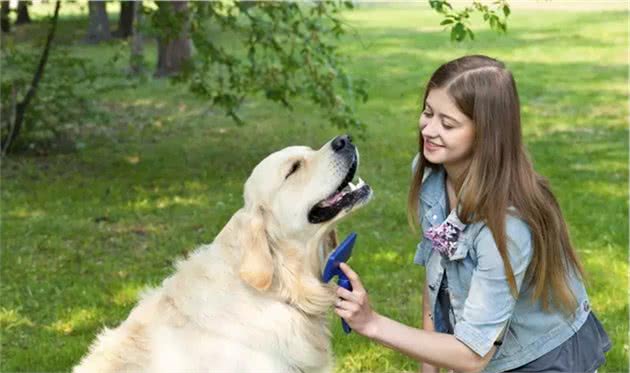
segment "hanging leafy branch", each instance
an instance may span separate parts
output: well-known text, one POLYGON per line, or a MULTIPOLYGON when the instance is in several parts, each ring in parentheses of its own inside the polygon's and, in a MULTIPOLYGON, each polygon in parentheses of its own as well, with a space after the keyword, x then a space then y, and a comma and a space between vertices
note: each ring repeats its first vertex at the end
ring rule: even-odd
POLYGON ((473 1, 471 6, 467 6, 460 10, 455 10, 449 2, 445 0, 429 0, 430 6, 437 12, 443 15, 445 19, 439 24, 449 27, 451 31, 451 40, 459 42, 465 40, 468 36, 472 41, 475 35, 470 27, 470 17, 472 13, 477 12, 481 13, 485 22, 487 22, 492 30, 500 32, 507 32, 507 19, 511 12, 507 0, 499 0, 493 1, 491 6, 485 4, 479 1, 473 1))
MULTIPOLYGON (((352 79, 341 66, 342 59, 334 43, 344 32, 338 13, 343 9, 353 7, 350 2, 326 1, 308 4, 289 2, 196 2, 190 4, 190 33, 195 50, 195 54, 190 63, 175 80, 189 84, 192 91, 208 99, 212 104, 221 108, 238 123, 243 123, 238 111, 246 97, 261 93, 268 99, 291 109, 296 97, 306 97, 319 106, 331 122, 339 128, 363 129, 364 125, 355 115, 354 102, 368 100, 364 80, 352 79)), ((180 24, 180 20, 171 20, 180 24)))

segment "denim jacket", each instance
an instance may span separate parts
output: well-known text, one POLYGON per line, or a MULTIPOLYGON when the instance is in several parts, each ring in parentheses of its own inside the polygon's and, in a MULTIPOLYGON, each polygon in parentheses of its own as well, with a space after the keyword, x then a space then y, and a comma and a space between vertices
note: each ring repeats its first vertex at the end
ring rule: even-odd
MULTIPOLYGON (((503 262, 489 228, 482 221, 467 225, 458 237, 456 249, 453 255, 446 257, 433 250, 431 241, 424 237, 418 245, 414 262, 425 267, 430 309, 434 311, 431 316, 437 331, 443 330, 441 323, 444 317, 448 317, 454 327, 454 336, 480 356, 485 356, 491 349, 495 341, 503 340, 484 372, 490 373, 499 372, 519 367, 541 356, 555 348, 572 336, 584 323, 591 311, 585 287, 577 275, 572 273, 569 280, 570 287, 577 299, 578 305, 574 315, 568 318, 559 311, 544 312, 541 301, 531 303, 531 288, 524 283, 525 274, 533 254, 531 233, 527 223, 509 212, 506 219, 507 249, 519 293, 517 300, 512 296, 504 269, 503 262), (441 316, 440 307, 436 307, 436 299, 445 270, 448 278, 448 293, 453 313, 441 316)), ((440 224, 447 218, 444 168, 440 167, 437 171, 425 171, 420 196, 420 218, 423 232, 433 226, 440 224)))

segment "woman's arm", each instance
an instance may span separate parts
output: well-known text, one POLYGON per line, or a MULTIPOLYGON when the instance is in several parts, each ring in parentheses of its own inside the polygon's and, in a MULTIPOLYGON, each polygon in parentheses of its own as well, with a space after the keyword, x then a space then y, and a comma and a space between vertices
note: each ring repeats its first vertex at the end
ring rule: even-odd
MULTIPOLYGON (((424 330, 429 331, 435 331, 433 321, 431 317, 431 312, 428 297, 428 283, 425 279, 425 284, 423 294, 423 322, 422 326, 424 330)), ((439 368, 424 362, 421 362, 421 373, 439 373, 439 368)))
POLYGON ((418 361, 432 365, 452 369, 459 372, 476 372, 482 370, 488 363, 496 351, 496 347, 492 347, 488 353, 482 357, 478 355, 466 345, 458 340, 453 335, 414 328, 405 325, 378 314, 371 309, 366 292, 357 274, 346 263, 341 263, 341 267, 352 283, 353 291, 351 292, 341 287, 337 288, 337 295, 342 299, 337 302, 335 312, 347 322, 356 332, 398 351, 418 361))
POLYGON ((496 346, 492 348, 488 354, 482 358, 452 335, 413 328, 375 313, 375 319, 370 323, 370 327, 366 331, 366 336, 382 344, 424 363, 423 366, 448 368, 460 372, 479 372, 489 363, 496 350, 496 346))

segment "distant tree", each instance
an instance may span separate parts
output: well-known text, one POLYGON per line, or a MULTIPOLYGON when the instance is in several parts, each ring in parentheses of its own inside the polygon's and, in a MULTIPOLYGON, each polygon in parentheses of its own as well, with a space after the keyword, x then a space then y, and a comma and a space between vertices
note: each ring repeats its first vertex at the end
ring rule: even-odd
POLYGON ((106 1, 88 1, 88 9, 89 15, 88 28, 88 32, 86 36, 86 43, 95 44, 111 38, 108 18, 106 8, 106 1))
POLYGON ((155 75, 158 77, 170 76, 179 73, 191 57, 191 41, 189 31, 190 21, 187 1, 157 1, 158 11, 155 13, 154 20, 159 26, 159 31, 157 39, 158 60, 155 75))
POLYGON ((133 22, 134 14, 134 5, 137 1, 130 1, 124 0, 120 2, 120 10, 119 17, 118 26, 117 30, 112 34, 116 37, 123 38, 125 39, 132 35, 133 22))
POLYGON ((144 71, 143 39, 142 28, 142 22, 144 21, 143 12, 143 5, 142 1, 135 1, 131 3, 133 7, 132 28, 132 35, 130 57, 130 70, 131 74, 138 74, 144 71))
POLYGON ((28 23, 32 22, 31 21, 28 10, 28 6, 30 5, 30 1, 18 1, 17 8, 17 18, 15 24, 18 25, 28 23))
POLYGON ((11 29, 10 24, 9 14, 10 14, 10 7, 9 1, 1 1, 0 10, 0 28, 3 33, 9 33, 11 29))

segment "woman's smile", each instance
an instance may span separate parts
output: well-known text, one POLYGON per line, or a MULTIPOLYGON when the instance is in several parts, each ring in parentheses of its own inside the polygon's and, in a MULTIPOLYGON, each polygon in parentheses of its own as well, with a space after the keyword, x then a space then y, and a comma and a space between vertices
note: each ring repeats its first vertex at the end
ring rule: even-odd
POLYGON ((433 152, 439 150, 439 149, 444 147, 445 146, 438 145, 426 139, 425 138, 424 145, 424 149, 430 152, 433 152))

